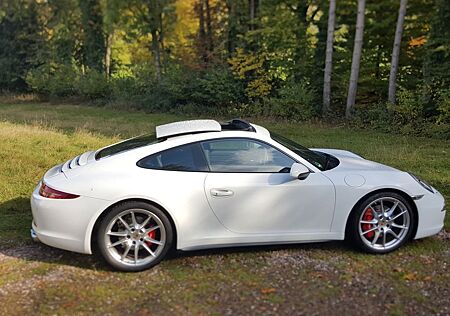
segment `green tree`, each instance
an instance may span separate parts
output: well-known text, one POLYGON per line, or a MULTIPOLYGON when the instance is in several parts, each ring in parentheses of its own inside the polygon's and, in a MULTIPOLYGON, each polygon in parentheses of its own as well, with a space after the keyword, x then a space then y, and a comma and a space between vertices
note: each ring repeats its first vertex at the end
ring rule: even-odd
POLYGON ((426 45, 427 51, 424 68, 424 77, 427 90, 427 95, 430 102, 431 103, 435 102, 441 89, 447 89, 450 85, 450 1, 446 0, 436 0, 429 38, 426 45))
POLYGON ((46 16, 45 27, 49 30, 50 36, 47 38, 49 58, 44 63, 48 65, 52 63, 59 65, 73 65, 82 66, 82 34, 80 21, 81 15, 77 0, 48 0, 46 7, 46 16))
POLYGON ((83 31, 83 64, 89 69, 95 70, 102 73, 104 69, 104 61, 106 48, 105 47, 105 40, 103 30, 103 20, 100 0, 79 0, 79 2, 81 13, 81 23, 83 31))
POLYGON ((35 1, 29 0, 4 0, 0 5, 0 90, 24 90, 28 88, 25 79, 27 72, 39 66, 45 57, 41 55, 45 52, 44 31, 39 16, 39 6, 35 1))

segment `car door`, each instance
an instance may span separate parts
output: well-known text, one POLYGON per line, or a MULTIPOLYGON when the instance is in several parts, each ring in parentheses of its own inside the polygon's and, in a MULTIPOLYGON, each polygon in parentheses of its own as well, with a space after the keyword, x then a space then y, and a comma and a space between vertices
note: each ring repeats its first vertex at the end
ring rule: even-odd
POLYGON ((330 180, 319 172, 313 172, 304 180, 294 179, 288 172, 295 160, 269 144, 251 138, 226 138, 207 141, 201 143, 210 171, 205 180, 204 188, 210 207, 222 224, 230 230, 238 233, 259 234, 282 233, 298 233, 325 232, 329 231, 334 211, 335 193, 334 187, 330 180))

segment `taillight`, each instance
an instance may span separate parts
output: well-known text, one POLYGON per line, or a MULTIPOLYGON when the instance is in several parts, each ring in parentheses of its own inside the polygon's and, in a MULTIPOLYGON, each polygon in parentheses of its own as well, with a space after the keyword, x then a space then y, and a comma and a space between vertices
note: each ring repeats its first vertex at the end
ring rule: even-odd
POLYGON ((60 191, 51 188, 44 183, 42 183, 41 188, 40 186, 39 194, 44 197, 52 199, 72 199, 80 197, 77 195, 60 191))

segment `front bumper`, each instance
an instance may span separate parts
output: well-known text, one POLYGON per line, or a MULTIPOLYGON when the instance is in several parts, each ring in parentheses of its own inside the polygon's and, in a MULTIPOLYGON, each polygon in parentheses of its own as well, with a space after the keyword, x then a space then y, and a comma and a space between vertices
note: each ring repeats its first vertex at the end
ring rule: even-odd
POLYGON ((434 235, 440 232, 444 226, 444 221, 446 213, 445 206, 445 200, 443 196, 435 189, 435 193, 427 193, 421 198, 415 201, 417 207, 418 213, 418 223, 417 232, 415 238, 416 239, 422 238, 434 235))
POLYGON ((35 189, 31 197, 31 207, 33 219, 31 233, 32 239, 53 247, 81 253, 91 254, 90 236, 96 219, 101 212, 107 208, 109 202, 104 200, 81 196, 79 198, 66 200, 51 199, 40 196, 39 193, 40 184, 35 189))
POLYGON ((33 228, 30 229, 30 233, 31 239, 35 242, 40 242, 38 237, 37 236, 37 235, 33 228))

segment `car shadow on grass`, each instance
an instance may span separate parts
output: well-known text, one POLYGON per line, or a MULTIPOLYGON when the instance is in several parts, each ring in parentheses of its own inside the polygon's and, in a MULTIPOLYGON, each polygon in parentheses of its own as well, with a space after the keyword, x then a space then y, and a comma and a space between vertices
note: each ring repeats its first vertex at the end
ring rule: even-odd
MULTIPOLYGON (((104 260, 98 252, 95 252, 91 255, 76 253, 51 247, 39 242, 25 241, 18 244, 2 240, 0 247, 0 262, 6 258, 12 258, 32 262, 36 262, 69 266, 96 271, 114 271, 104 260)), ((270 252, 291 250, 330 251, 341 251, 345 252, 353 250, 347 248, 344 243, 334 241, 330 242, 274 245, 246 246, 207 249, 191 251, 186 251, 176 250, 169 252, 164 261, 169 261, 173 264, 180 259, 180 263, 184 258, 207 257, 222 255, 250 254, 248 256, 259 255, 270 252)))
POLYGON ((174 251, 168 256, 167 260, 175 260, 180 258, 197 257, 220 255, 249 253, 254 254, 262 254, 275 251, 296 250, 305 250, 318 251, 322 250, 333 251, 352 251, 343 241, 329 241, 327 242, 294 243, 283 244, 263 245, 240 246, 205 249, 189 251, 182 251, 180 250, 174 251))
MULTIPOLYGON (((80 254, 50 247, 44 244, 33 242, 30 236, 30 228, 32 219, 29 199, 25 197, 19 197, 0 204, 0 262, 6 258, 14 258, 20 260, 39 262, 43 263, 64 265, 93 270, 113 271, 96 250, 93 255, 80 254)), ((164 260, 174 262, 183 258, 204 257, 217 255, 246 253, 253 254, 261 254, 269 252, 287 250, 317 250, 338 251, 345 252, 352 251, 345 243, 336 241, 330 242, 271 245, 247 246, 220 248, 209 249, 190 251, 171 251, 164 260)))

